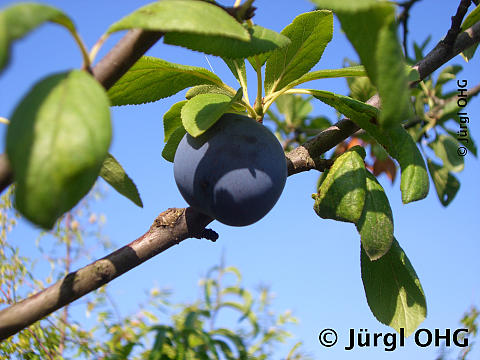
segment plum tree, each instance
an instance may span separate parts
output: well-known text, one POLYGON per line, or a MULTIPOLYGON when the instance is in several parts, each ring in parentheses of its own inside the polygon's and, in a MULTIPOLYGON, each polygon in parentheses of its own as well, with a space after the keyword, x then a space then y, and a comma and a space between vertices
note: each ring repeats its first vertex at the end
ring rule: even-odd
POLYGON ((240 226, 257 222, 277 203, 287 176, 310 170, 328 171, 318 187, 313 206, 319 218, 354 223, 360 237, 361 275, 367 301, 376 319, 409 336, 427 316, 426 300, 420 281, 397 237, 390 202, 376 176, 385 171, 393 177, 398 167, 403 204, 425 199, 430 187, 429 173, 442 205, 447 206, 458 192, 460 183, 454 174, 464 169, 466 153, 478 154, 471 138, 465 108, 467 100, 480 92, 480 85, 467 90, 467 80, 457 79, 460 66, 446 66, 436 78, 432 73, 461 52, 465 58, 472 58, 480 40, 480 6, 466 15, 472 0, 461 0, 446 36, 424 57, 427 44, 414 44, 415 57, 408 56, 407 26, 408 12, 415 0, 395 4, 404 9, 399 15, 394 2, 384 0, 354 1, 310 0, 319 9, 300 14, 279 33, 253 23, 253 0, 236 0, 233 8, 225 8, 211 1, 163 0, 148 4, 112 24, 91 49, 87 49, 69 16, 52 6, 28 2, 16 4, 0 11, 0 73, 6 69, 12 44, 46 22, 53 22, 69 30, 83 57, 82 69, 66 73, 70 82, 57 82, 54 74, 48 78, 49 92, 32 89, 26 96, 30 102, 20 102, 12 114, 29 114, 27 128, 22 127, 23 117, 0 118, 0 122, 8 124, 6 154, 0 156, 0 191, 15 182, 14 195, 18 211, 35 224, 50 230, 62 213, 72 208, 99 176, 140 207, 142 202, 136 185, 108 150, 111 137, 104 135, 99 143, 91 141, 110 123, 110 106, 152 103, 187 89, 186 99, 175 103, 163 117, 165 147, 161 156, 174 163, 174 174, 181 193, 192 207, 186 209, 170 208, 159 215, 145 234, 111 254, 70 274, 43 291, 0 311, 0 341, 119 276, 189 237, 217 240, 207 226, 214 218, 226 224, 240 226), (211 70, 142 55, 161 38, 167 45, 177 45, 223 59, 238 84, 231 87, 211 70), (315 69, 333 36, 334 12, 359 61, 342 68, 315 69), (346 77, 350 92, 349 96, 302 85, 315 80, 346 77), (310 118, 310 100, 332 106, 344 118, 333 124, 328 119, 310 118), (99 62, 94 60, 111 33, 129 31, 99 62), (247 69, 256 73, 256 99, 249 98, 247 69), (270 121, 288 153, 284 154, 274 135, 259 122, 270 121), (44 199, 63 199, 68 195, 69 202, 60 207, 47 207, 44 199), (401 19, 404 29, 403 49, 399 41, 397 24, 401 19), (70 176, 79 172, 85 183, 80 186, 70 176), (95 173, 83 163, 94 158, 95 173), (456 80, 453 92, 443 85, 456 80), (275 104, 280 116, 271 111, 275 104), (18 199, 28 201, 28 208, 18 199), (17 171, 26 168, 36 171, 17 171))
POLYGON ((251 118, 236 114, 224 114, 216 124, 200 136, 196 137, 186 134, 178 146, 174 161, 174 175, 176 183, 182 195, 189 205, 227 225, 238 226, 246 226, 258 221, 270 211, 282 193, 287 178, 287 167, 283 150, 279 142, 269 130, 251 118))

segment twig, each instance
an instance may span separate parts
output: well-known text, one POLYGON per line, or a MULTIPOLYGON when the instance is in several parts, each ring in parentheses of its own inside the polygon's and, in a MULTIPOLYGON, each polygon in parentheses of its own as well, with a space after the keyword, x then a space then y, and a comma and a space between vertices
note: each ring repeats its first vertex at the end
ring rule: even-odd
POLYGON ((34 338, 38 344, 42 349, 48 357, 50 360, 54 360, 54 356, 48 351, 38 337, 34 332, 33 330, 29 329, 26 330, 34 337, 34 338))
POLYGON ((408 22, 410 14, 410 11, 413 5, 422 0, 410 0, 402 3, 400 3, 396 4, 402 7, 403 7, 403 11, 399 14, 398 21, 402 24, 403 32, 403 46, 404 50, 405 58, 409 59, 408 52, 408 40, 407 42, 408 34, 408 22))

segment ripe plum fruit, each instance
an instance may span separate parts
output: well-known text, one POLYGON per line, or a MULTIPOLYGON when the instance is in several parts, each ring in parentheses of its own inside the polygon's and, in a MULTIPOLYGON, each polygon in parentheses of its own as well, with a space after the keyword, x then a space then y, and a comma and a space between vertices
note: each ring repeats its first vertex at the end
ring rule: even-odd
POLYGON ((195 138, 187 133, 178 146, 174 160, 174 175, 176 183, 183 197, 191 207, 218 220, 225 224, 233 226, 244 226, 249 225, 263 218, 273 207, 282 193, 287 178, 287 166, 283 150, 277 139, 267 128, 250 118, 236 114, 224 114, 217 123, 201 135, 195 138))

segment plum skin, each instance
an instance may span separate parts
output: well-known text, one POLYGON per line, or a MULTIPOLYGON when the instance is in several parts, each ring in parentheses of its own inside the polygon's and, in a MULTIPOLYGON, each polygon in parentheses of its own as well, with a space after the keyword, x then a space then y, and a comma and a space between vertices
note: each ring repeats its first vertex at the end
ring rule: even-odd
POLYGON ((174 178, 181 194, 188 204, 198 211, 208 215, 225 224, 233 226, 244 226, 249 225, 263 218, 273 207, 282 193, 287 177, 287 165, 282 147, 274 135, 265 127, 249 117, 236 114, 224 114, 217 123, 201 135, 195 138, 187 133, 180 142, 174 158, 174 178))

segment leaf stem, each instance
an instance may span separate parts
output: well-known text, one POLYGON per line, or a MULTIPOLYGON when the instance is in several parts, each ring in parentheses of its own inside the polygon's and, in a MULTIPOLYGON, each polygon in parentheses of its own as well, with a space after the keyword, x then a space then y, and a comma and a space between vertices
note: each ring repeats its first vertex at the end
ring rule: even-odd
POLYGON ((260 118, 260 122, 263 118, 264 111, 263 106, 263 99, 262 95, 263 87, 261 68, 261 66, 260 61, 258 55, 255 55, 256 68, 257 78, 257 95, 254 107, 254 109, 257 114, 260 118))
POLYGON ((110 35, 111 34, 105 33, 99 38, 92 48, 89 54, 90 63, 93 64, 94 61, 100 49, 103 45, 110 35))
POLYGON ((83 63, 82 68, 87 70, 91 72, 91 63, 87 48, 86 47, 83 41, 75 29, 69 29, 69 30, 78 46, 82 54, 83 59, 83 63))
POLYGON ((0 123, 2 123, 8 125, 10 124, 10 122, 7 118, 1 117, 0 118, 0 123))
POLYGON ((233 7, 237 7, 240 6, 241 2, 241 0, 236 0, 233 6, 233 7))
POLYGON ((242 73, 238 65, 237 60, 233 60, 234 66, 235 64, 235 69, 236 69, 240 84, 243 89, 244 97, 245 97, 245 101, 250 107, 250 103, 248 93, 247 85, 244 78, 243 79, 242 73))

